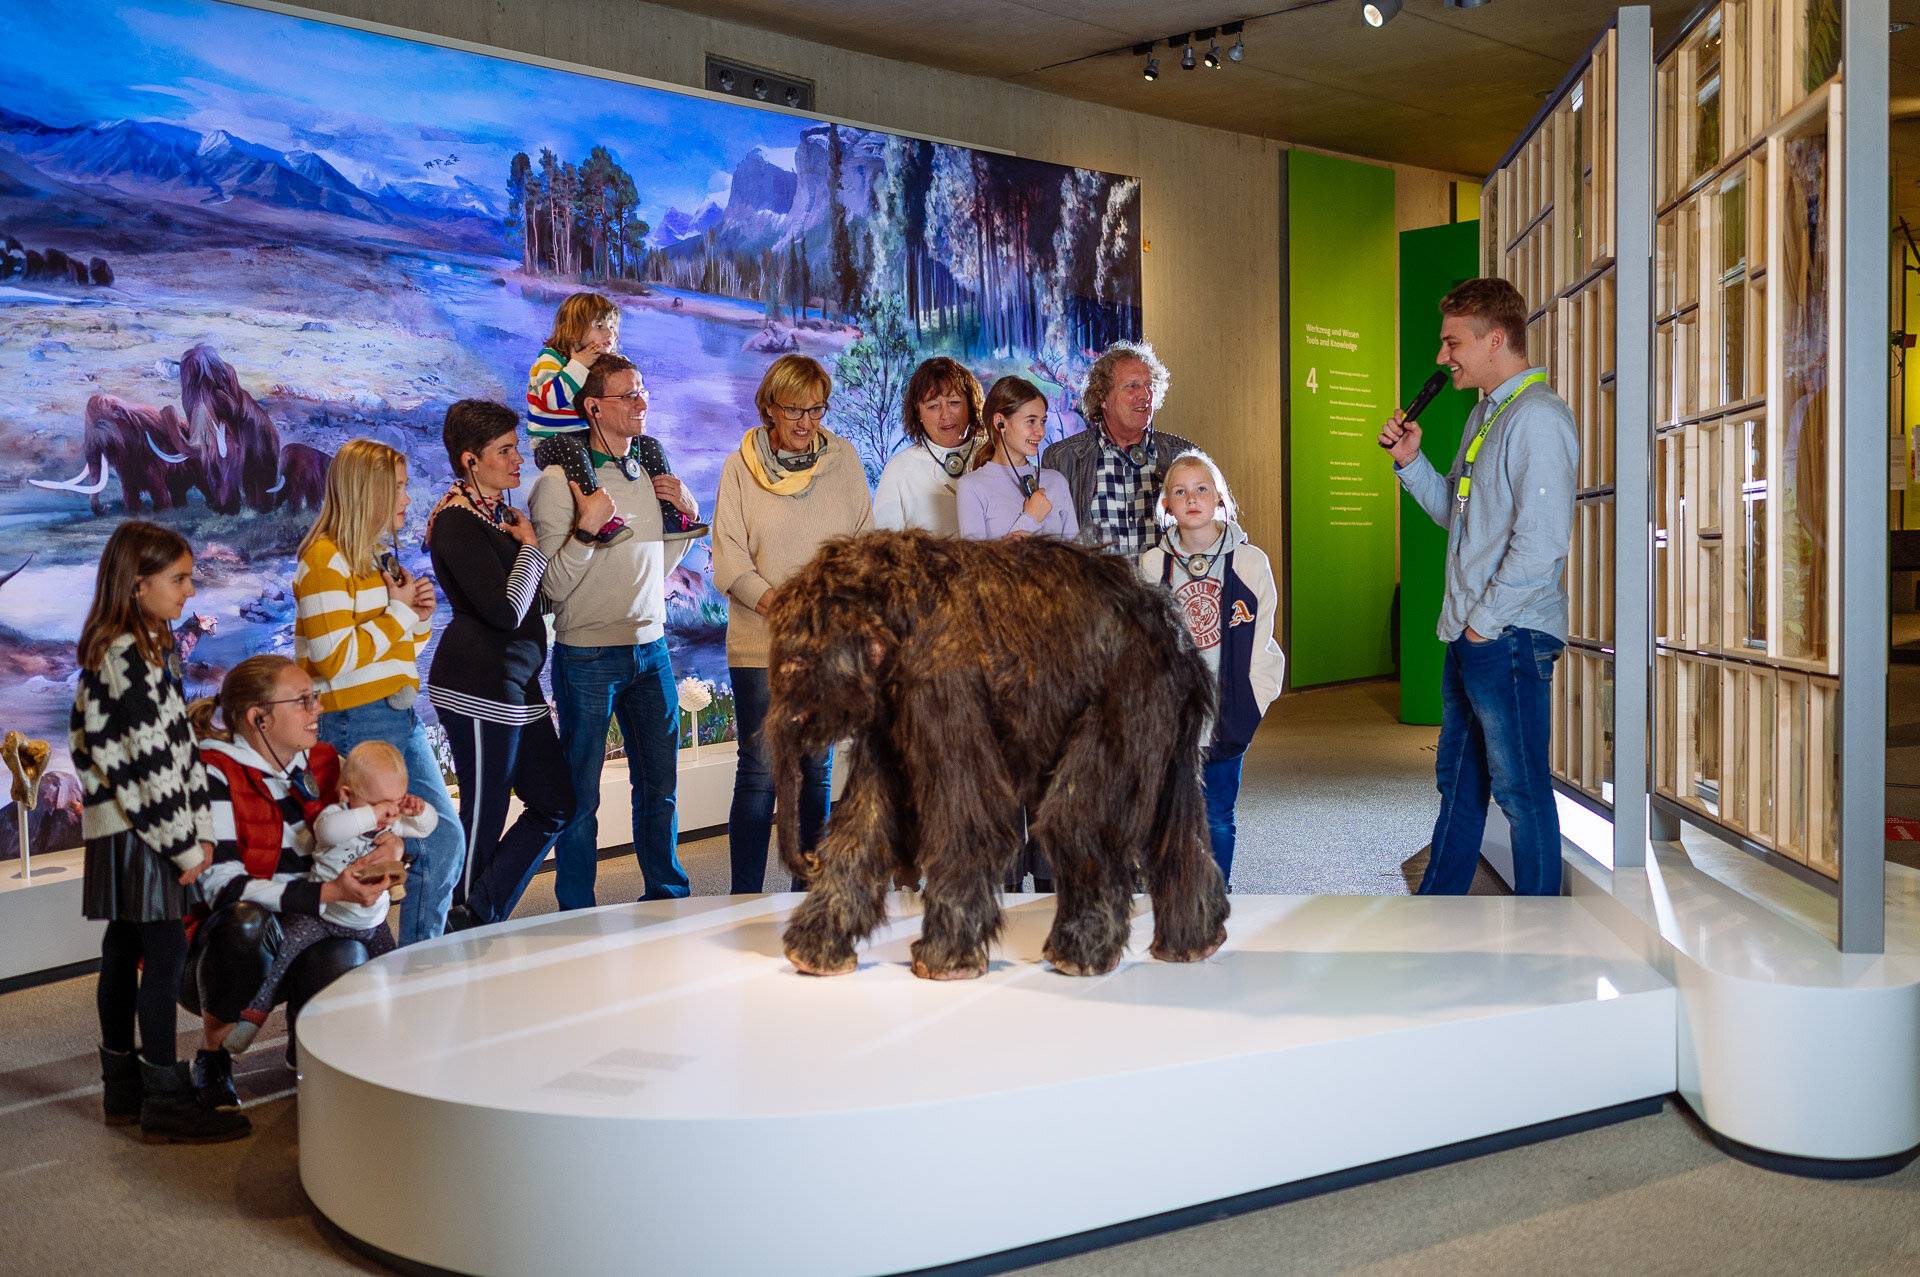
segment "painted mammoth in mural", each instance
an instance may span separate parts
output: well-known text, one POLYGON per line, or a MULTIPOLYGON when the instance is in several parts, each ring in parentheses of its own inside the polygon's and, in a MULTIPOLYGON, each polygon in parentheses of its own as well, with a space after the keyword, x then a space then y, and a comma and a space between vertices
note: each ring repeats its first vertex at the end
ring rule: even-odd
POLYGON ((923 936, 912 945, 914 974, 938 980, 982 975, 1002 920, 997 890, 1020 847, 1023 809, 1031 837, 1053 866, 1057 913, 1043 955, 1067 975, 1101 974, 1114 968, 1125 950, 1136 883, 1143 872, 1154 908, 1153 956, 1172 961, 1204 960, 1223 943, 1228 906, 1223 881, 1209 853, 1200 783, 1201 729, 1214 708, 1213 682, 1162 591, 1140 582, 1131 559, 1098 555, 1049 538, 975 542, 910 532, 872 534, 832 543, 779 590, 771 611, 770 702, 764 732, 776 778, 781 858, 810 888, 784 935, 785 954, 804 974, 839 974, 855 968, 855 945, 880 925, 891 881, 923 882, 923 936), (845 739, 853 742, 847 784, 817 854, 802 857, 797 838, 802 757, 845 739))
POLYGON ((62 481, 32 480, 33 486, 89 496, 94 514, 103 513, 102 495, 110 473, 120 478, 123 508, 129 516, 141 511, 143 497, 155 511, 183 505, 196 476, 188 454, 187 423, 173 406, 157 408, 130 402, 109 394, 93 395, 86 404, 83 443, 84 467, 74 478, 62 481))
POLYGON ((279 479, 281 442, 277 427, 258 401, 240 385, 236 372, 207 344, 190 348, 182 358, 179 371, 182 403, 189 425, 187 442, 198 469, 198 479, 209 508, 221 513, 237 513, 243 506, 262 512, 273 508, 279 479))
POLYGON ((325 492, 326 477, 332 458, 331 454, 304 444, 288 443, 280 451, 279 476, 271 492, 274 509, 307 510, 319 511, 325 492))

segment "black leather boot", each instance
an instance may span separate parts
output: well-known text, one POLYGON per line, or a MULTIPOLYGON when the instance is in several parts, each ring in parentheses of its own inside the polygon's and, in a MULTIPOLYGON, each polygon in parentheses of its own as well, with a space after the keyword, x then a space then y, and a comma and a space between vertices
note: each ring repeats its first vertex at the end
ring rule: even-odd
POLYGON ((129 1125, 139 1121, 142 1109, 142 1088, 139 1056, 133 1052, 116 1051, 101 1047, 99 1051, 103 1089, 103 1107, 105 1124, 109 1126, 129 1125))
POLYGON ((193 1067, 195 1088, 203 1103, 208 1107, 227 1112, 237 1112, 241 1107, 232 1073, 232 1056, 226 1049, 197 1051, 193 1067))
POLYGON ((156 1066, 141 1060, 143 1095, 140 1117, 140 1138, 149 1143, 213 1143, 238 1139, 250 1133, 250 1119, 239 1113, 221 1112, 205 1103, 195 1090, 189 1066, 184 1063, 156 1066))

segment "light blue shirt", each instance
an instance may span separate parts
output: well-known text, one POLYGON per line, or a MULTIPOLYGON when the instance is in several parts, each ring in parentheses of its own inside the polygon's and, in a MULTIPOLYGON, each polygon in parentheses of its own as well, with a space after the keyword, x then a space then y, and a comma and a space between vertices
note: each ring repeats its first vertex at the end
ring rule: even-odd
POLYGON ((1434 521, 1448 530, 1445 595, 1436 632, 1444 643, 1459 639, 1468 628, 1489 639, 1512 627, 1532 629, 1567 640, 1569 603, 1564 577, 1572 530, 1579 443, 1573 415, 1567 404, 1544 382, 1525 388, 1493 424, 1476 457, 1470 496, 1463 512, 1456 495, 1467 447, 1480 425, 1529 375, 1545 371, 1536 367, 1510 377, 1475 407, 1468 419, 1454 464, 1443 477, 1422 454, 1395 472, 1401 484, 1434 521))

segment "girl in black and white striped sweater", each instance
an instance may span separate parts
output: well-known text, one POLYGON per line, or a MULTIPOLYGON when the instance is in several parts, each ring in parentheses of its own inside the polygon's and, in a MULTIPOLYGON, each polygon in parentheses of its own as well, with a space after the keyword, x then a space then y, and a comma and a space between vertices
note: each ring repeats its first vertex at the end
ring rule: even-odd
POLYGON ((175 1001, 186 954, 185 889, 202 874, 211 856, 211 813, 181 690, 179 662, 170 627, 194 593, 192 550, 178 534, 153 524, 129 520, 114 531, 101 557, 92 604, 78 644, 79 683, 70 723, 71 749, 82 787, 85 852, 83 914, 107 922, 97 996, 106 1119, 110 1125, 139 1121, 143 1139, 208 1143, 245 1135, 250 1127, 245 1116, 215 1111, 197 1096, 188 1068, 177 1060, 175 1001), (135 1022, 141 1051, 135 1055, 135 1022))

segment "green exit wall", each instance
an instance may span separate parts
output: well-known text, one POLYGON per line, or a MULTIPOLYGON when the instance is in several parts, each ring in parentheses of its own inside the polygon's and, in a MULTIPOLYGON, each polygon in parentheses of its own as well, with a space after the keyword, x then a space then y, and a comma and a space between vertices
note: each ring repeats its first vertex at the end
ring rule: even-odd
POLYGON ((1294 150, 1286 152, 1289 273, 1288 305, 1289 377, 1287 473, 1289 666, 1291 686, 1299 688, 1390 674, 1394 665, 1392 604, 1395 582, 1397 485, 1375 441, 1382 421, 1393 410, 1398 370, 1395 341, 1398 238, 1393 171, 1383 167, 1294 150))
MULTIPOLYGON (((1445 649, 1434 634, 1443 598, 1446 534, 1403 490, 1400 496, 1400 718, 1403 723, 1432 725, 1441 723, 1441 679, 1445 649)), ((1436 305, 1453 286, 1477 274, 1479 222, 1473 221, 1404 232, 1400 234, 1400 348, 1399 401, 1404 405, 1435 370, 1441 319, 1436 305)), ((1422 451, 1443 474, 1453 463, 1475 395, 1447 388, 1421 413, 1422 451)))

